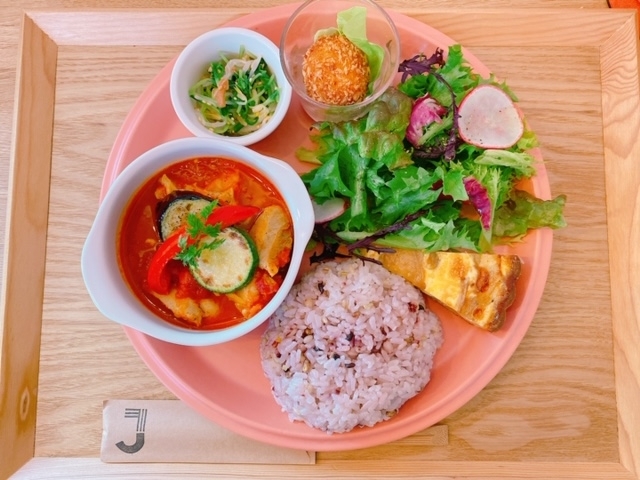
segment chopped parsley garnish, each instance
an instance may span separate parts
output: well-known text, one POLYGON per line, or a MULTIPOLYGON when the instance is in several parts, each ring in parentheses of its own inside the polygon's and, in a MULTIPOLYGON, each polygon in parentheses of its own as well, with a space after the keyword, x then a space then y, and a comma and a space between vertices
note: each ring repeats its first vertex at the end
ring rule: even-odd
POLYGON ((216 207, 218 202, 214 200, 200 211, 195 213, 189 213, 186 219, 186 231, 187 235, 182 235, 179 240, 180 252, 176 255, 176 259, 180 260, 184 265, 194 267, 202 252, 206 250, 213 250, 223 243, 223 240, 217 239, 221 229, 220 224, 211 225, 207 224, 207 220, 216 207))

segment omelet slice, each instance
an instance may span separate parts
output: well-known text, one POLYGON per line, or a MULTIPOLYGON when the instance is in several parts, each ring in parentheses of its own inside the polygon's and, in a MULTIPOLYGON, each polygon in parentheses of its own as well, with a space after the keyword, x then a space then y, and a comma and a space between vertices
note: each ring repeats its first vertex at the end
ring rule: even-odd
POLYGON ((498 330, 504 324, 507 308, 514 302, 516 291, 516 283, 521 271, 521 259, 515 255, 485 254, 458 252, 440 252, 428 253, 418 250, 398 249, 392 253, 380 253, 369 251, 367 255, 379 261, 391 272, 401 276, 429 296, 448 308, 473 325, 488 331, 498 330))

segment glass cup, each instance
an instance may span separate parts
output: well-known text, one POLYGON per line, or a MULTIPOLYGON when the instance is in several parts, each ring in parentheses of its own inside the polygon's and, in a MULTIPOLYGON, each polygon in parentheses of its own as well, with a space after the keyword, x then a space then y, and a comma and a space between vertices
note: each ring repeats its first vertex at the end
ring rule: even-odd
POLYGON ((399 36, 395 25, 386 11, 371 0, 308 0, 296 9, 285 25, 280 41, 280 59, 286 76, 306 113, 315 121, 341 122, 357 118, 365 114, 369 108, 392 83, 398 70, 400 49, 399 36), (354 104, 341 106, 325 104, 315 100, 308 95, 303 78, 302 70, 305 53, 314 42, 315 33, 320 30, 337 27, 337 13, 355 6, 367 8, 366 23, 367 40, 384 48, 384 58, 380 73, 367 96, 360 102, 354 104))

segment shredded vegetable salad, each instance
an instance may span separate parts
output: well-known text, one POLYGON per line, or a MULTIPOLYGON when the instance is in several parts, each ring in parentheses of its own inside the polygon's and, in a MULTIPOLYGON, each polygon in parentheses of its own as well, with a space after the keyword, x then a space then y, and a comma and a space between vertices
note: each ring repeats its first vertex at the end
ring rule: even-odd
POLYGON ((279 99, 279 91, 275 75, 271 73, 264 59, 242 49, 237 56, 222 56, 220 60, 212 62, 205 77, 190 88, 189 95, 194 100, 199 119, 204 126, 216 134, 231 136, 243 136, 259 129, 270 120, 274 113, 279 99))

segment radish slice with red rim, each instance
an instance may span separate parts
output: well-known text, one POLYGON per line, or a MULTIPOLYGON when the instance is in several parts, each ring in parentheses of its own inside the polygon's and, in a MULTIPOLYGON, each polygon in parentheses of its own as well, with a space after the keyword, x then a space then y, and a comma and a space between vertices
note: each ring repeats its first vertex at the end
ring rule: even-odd
POLYGON ((524 125, 520 113, 507 93, 497 86, 493 85, 480 85, 472 90, 461 102, 458 113, 459 134, 463 141, 478 147, 488 149, 504 149, 513 146, 521 137, 524 131, 524 125))
POLYGON ((336 218, 346 211, 346 200, 341 198, 334 197, 327 200, 321 204, 318 203, 312 198, 312 204, 315 216, 315 223, 325 223, 336 218))

